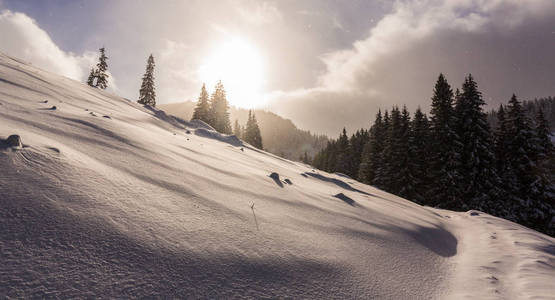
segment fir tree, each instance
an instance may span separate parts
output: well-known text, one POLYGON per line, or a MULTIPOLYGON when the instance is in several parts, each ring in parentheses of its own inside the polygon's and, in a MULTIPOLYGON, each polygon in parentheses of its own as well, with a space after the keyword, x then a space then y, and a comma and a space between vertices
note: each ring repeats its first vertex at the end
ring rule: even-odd
POLYGON ((234 123, 233 132, 233 136, 234 134, 237 138, 242 139, 243 137, 243 130, 237 119, 236 119, 234 123))
POLYGON ((505 115, 505 111, 503 105, 500 105, 497 114, 497 127, 494 134, 495 150, 495 155, 497 163, 496 165, 499 176, 503 177, 503 175, 507 170, 507 144, 509 132, 508 131, 507 121, 505 115))
POLYGON ((87 80, 87 84, 92 87, 95 87, 96 72, 94 68, 91 68, 91 70, 87 80))
POLYGON ((359 168, 358 178, 361 182, 369 184, 374 182, 377 168, 380 166, 384 140, 384 127, 381 110, 379 110, 375 118, 374 124, 371 127, 368 134, 369 138, 364 147, 361 157, 361 162, 359 168))
POLYGON ((369 132, 363 129, 359 129, 351 137, 349 142, 351 149, 350 148, 352 160, 350 166, 350 170, 346 174, 353 178, 357 178, 359 171, 360 163, 361 165, 362 153, 363 153, 365 144, 369 141, 369 132))
POLYGON ((407 199, 413 199, 416 193, 414 185, 414 168, 410 144, 411 140, 410 123, 410 115, 405 105, 403 107, 400 117, 400 123, 399 132, 397 133, 395 149, 395 155, 393 159, 397 166, 395 171, 398 171, 397 176, 393 177, 396 194, 407 199))
POLYGON ((538 172, 538 199, 543 204, 539 207, 542 211, 543 216, 538 220, 537 229, 551 236, 555 236, 555 202, 552 200, 555 199, 555 149, 550 139, 551 134, 548 122, 545 117, 541 106, 538 110, 536 117, 536 137, 537 159, 536 164, 538 172))
POLYGON ((216 85, 216 86, 211 98, 210 117, 211 117, 210 124, 219 132, 227 134, 231 134, 232 132, 228 109, 229 107, 224 86, 220 80, 216 85))
POLYGON ((342 133, 337 142, 337 155, 336 166, 335 171, 347 174, 351 168, 352 158, 351 153, 351 149, 348 136, 344 127, 342 133))
POLYGON ((516 96, 513 94, 508 105, 508 119, 510 138, 508 142, 508 161, 513 171, 515 180, 512 184, 513 187, 511 192, 516 198, 514 213, 518 219, 519 223, 538 230, 549 228, 552 221, 553 211, 553 196, 552 185, 538 162, 540 154, 536 132, 531 126, 531 123, 516 96))
POLYGON ((211 112, 208 93, 206 89, 205 84, 203 84, 201 90, 196 106, 193 113, 192 119, 197 119, 203 121, 208 124, 211 124, 212 119, 210 115, 211 112))
POLYGON ((462 93, 458 98, 455 108, 458 120, 457 129, 462 144, 461 161, 462 188, 465 201, 459 209, 466 209, 470 208, 477 209, 484 211, 496 211, 504 207, 496 201, 500 196, 500 182, 496 172, 492 138, 487 120, 487 117, 482 108, 485 104, 476 83, 471 75, 467 76, 463 84, 462 93))
POLYGON ((260 149, 264 148, 263 147, 262 140, 259 127, 256 118, 255 114, 251 111, 249 110, 248 120, 247 123, 245 131, 245 141, 257 148, 260 149))
POLYGON ((303 156, 302 157, 301 161, 306 164, 311 164, 311 160, 310 157, 309 157, 307 152, 305 151, 303 156))
POLYGON ((109 76, 107 73, 108 66, 107 63, 107 57, 105 54, 105 48, 103 47, 99 49, 100 53, 99 61, 97 65, 96 74, 96 87, 102 89, 106 89, 107 87, 108 81, 107 81, 109 76))
POLYGON ((460 149, 461 145, 455 129, 456 120, 453 108, 453 91, 442 73, 440 74, 434 88, 434 92, 431 105, 431 120, 430 124, 431 134, 430 157, 431 155, 430 170, 431 182, 434 183, 429 192, 427 198, 426 205, 437 206, 453 209, 462 209, 460 186, 461 178, 459 173, 460 149))
POLYGON ((411 133, 410 146, 411 160, 413 164, 413 179, 414 193, 411 199, 421 204, 424 204, 427 194, 431 185, 429 170, 430 166, 429 160, 430 156, 430 145, 431 141, 430 136, 430 126, 426 115, 418 108, 411 123, 411 133))
POLYGON ((371 183, 377 187, 387 190, 387 186, 389 182, 387 176, 388 168, 388 164, 390 160, 389 147, 386 152, 387 145, 389 144, 389 133, 390 129, 391 119, 387 110, 385 110, 381 131, 382 136, 381 137, 382 145, 379 154, 377 155, 378 159, 375 164, 374 173, 375 171, 374 177, 371 183))
POLYGON ((156 97, 154 83, 154 70, 155 64, 153 55, 151 54, 148 59, 145 73, 143 76, 138 103, 144 105, 148 105, 154 107, 156 106, 156 97))

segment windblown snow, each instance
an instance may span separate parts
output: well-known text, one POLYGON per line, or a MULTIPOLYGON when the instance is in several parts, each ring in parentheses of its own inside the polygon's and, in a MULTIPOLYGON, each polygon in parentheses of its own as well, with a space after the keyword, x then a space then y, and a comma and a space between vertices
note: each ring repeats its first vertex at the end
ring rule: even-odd
POLYGON ((513 223, 475 211, 460 213, 424 207, 340 175, 313 170, 310 166, 286 160, 256 149, 232 136, 219 135, 204 123, 184 121, 72 80, 48 73, 15 59, 0 54, 0 138, 4 140, 14 134, 21 138, 22 147, 1 142, 0 150, 0 298, 259 298, 458 299, 555 299, 555 239, 513 223))

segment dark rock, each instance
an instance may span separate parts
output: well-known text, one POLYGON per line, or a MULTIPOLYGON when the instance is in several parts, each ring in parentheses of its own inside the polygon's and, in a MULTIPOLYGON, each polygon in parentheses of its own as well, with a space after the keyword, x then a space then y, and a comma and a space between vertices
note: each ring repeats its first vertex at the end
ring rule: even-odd
POLYGON ((292 183, 290 179, 285 179, 284 182, 290 185, 292 185, 292 183))
POLYGON ((6 146, 11 147, 22 147, 21 139, 19 135, 10 135, 5 141, 6 146))

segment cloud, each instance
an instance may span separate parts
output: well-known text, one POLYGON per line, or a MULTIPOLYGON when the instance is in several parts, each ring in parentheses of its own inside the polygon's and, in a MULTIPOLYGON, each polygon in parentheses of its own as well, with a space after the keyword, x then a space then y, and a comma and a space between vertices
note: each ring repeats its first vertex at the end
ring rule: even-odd
POLYGON ((88 75, 88 71, 91 65, 95 62, 96 56, 95 52, 86 52, 80 56, 62 51, 51 39, 48 34, 37 25, 34 20, 22 13, 14 13, 8 10, 3 10, 0 14, 0 36, 2 36, 2 43, 0 43, 0 51, 13 56, 26 60, 43 69, 77 80, 82 80, 88 75))
POLYGON ((350 48, 334 51, 320 55, 326 69, 319 77, 316 87, 286 92, 275 92, 269 95, 269 109, 279 111, 287 117, 293 118, 300 126, 335 135, 346 124, 351 130, 360 127, 368 127, 377 109, 407 103, 410 110, 420 106, 427 110, 434 81, 440 71, 446 73, 452 85, 458 85, 466 73, 474 72, 488 100, 498 103, 513 92, 527 96, 544 96, 548 93, 555 93, 555 87, 548 81, 555 76, 555 60, 552 55, 555 51, 551 32, 555 25, 555 0, 532 0, 528 1, 510 0, 419 0, 419 1, 396 1, 391 12, 387 14, 369 30, 366 38, 354 42, 350 48), (314 118, 313 111, 317 111, 318 118, 314 118), (545 37, 537 36, 544 32, 545 37))
POLYGON ((282 15, 278 8, 273 4, 268 2, 248 1, 238 1, 233 4, 236 4, 235 8, 241 18, 247 22, 254 25, 259 25, 273 23, 282 19, 282 15))

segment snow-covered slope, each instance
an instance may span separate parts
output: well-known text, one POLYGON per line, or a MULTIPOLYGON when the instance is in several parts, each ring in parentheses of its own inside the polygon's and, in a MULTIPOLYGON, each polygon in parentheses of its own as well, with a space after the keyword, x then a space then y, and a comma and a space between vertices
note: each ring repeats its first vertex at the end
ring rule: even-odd
POLYGON ((24 146, 19 148, 0 146, 0 298, 150 297, 165 298, 329 298, 440 299, 454 298, 485 299, 553 299, 555 292, 555 239, 512 223, 477 212, 457 213, 426 208, 339 175, 330 174, 256 150, 233 137, 219 135, 203 124, 185 122, 71 80, 44 71, 0 54, 0 137, 4 139, 13 134, 20 135, 24 146))

